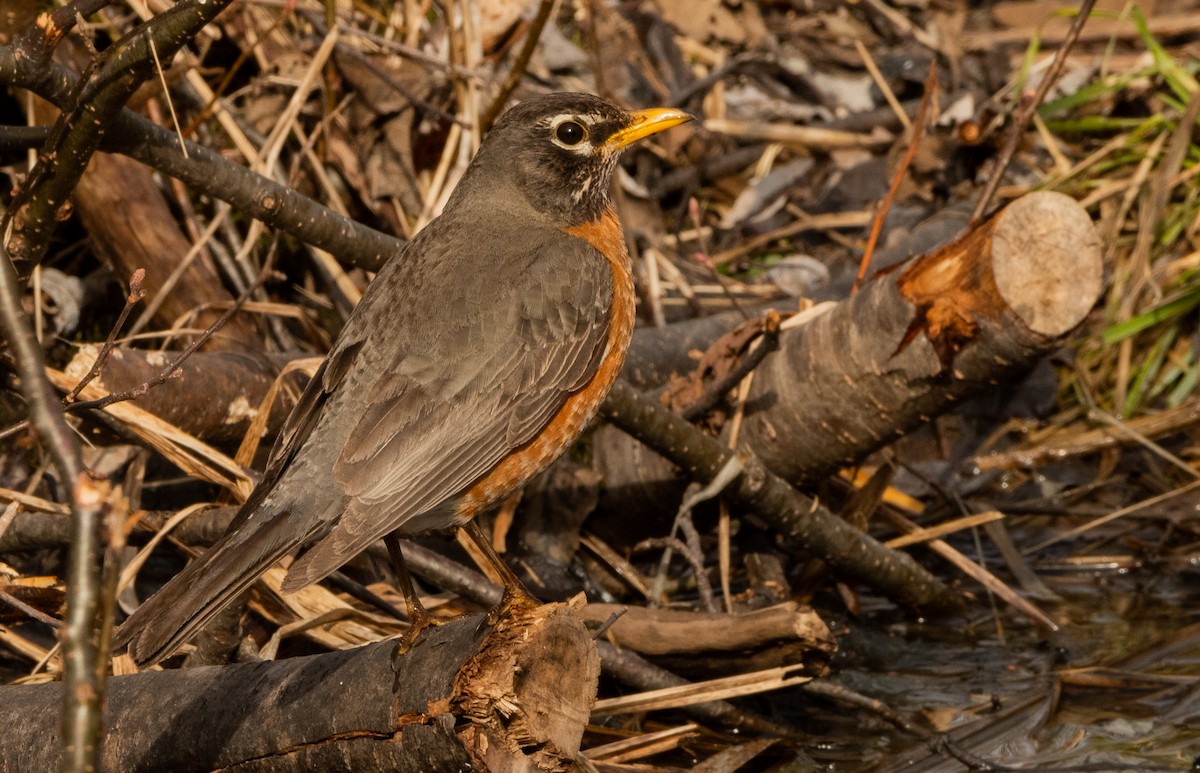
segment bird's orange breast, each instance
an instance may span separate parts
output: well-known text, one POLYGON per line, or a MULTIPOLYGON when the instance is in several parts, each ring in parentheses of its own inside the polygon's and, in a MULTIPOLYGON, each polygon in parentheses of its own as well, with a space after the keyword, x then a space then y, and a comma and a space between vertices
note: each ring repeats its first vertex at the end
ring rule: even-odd
POLYGON ((560 409, 536 437, 512 452, 464 493, 457 508, 461 517, 466 520, 511 494, 543 470, 569 447, 593 419, 616 379, 624 363, 635 321, 635 294, 629 259, 621 227, 610 206, 599 219, 564 230, 571 235, 586 241, 598 250, 609 263, 613 278, 612 306, 609 317, 609 335, 605 350, 596 372, 586 385, 571 394, 560 409))

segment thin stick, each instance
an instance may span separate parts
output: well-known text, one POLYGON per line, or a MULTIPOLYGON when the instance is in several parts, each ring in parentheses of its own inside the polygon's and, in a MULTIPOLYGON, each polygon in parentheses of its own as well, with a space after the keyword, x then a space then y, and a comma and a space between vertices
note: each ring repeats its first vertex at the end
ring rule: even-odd
POLYGON ((750 316, 742 307, 727 284, 727 278, 721 275, 716 263, 710 255, 701 222, 698 202, 693 196, 688 203, 689 216, 696 230, 700 249, 694 252, 694 258, 702 265, 709 270, 715 281, 733 307, 744 319, 749 320, 750 316))
MULTIPOLYGON (((119 393, 113 393, 96 400, 70 403, 64 410, 71 412, 102 409, 114 403, 135 399, 147 393, 150 389, 160 385, 180 373, 182 363, 209 340, 221 327, 239 311, 253 293, 262 286, 270 274, 274 255, 274 245, 254 283, 238 296, 231 306, 155 377, 141 384, 119 393)), ((77 393, 83 386, 79 386, 73 391, 77 393)))
POLYGON ((1077 40, 1095 4, 1095 0, 1083 0, 1079 11, 1061 45, 1056 52, 1051 64, 1034 94, 1030 99, 1022 101, 1013 115, 1013 125, 998 158, 993 172, 984 189, 968 223, 969 227, 978 223, 987 211, 1012 160, 1029 123, 1051 87, 1059 78, 1067 56, 1077 40))
POLYGON ((1022 550, 1022 555, 1030 555, 1038 552, 1052 545, 1078 536, 1102 525, 1148 507, 1156 506, 1175 497, 1195 490, 1200 487, 1200 481, 1193 481, 1185 485, 1119 509, 1043 541, 1031 547, 1022 550))
POLYGON ((913 125, 906 112, 872 57, 862 42, 856 39, 854 43, 856 50, 876 85, 880 90, 891 108, 906 131, 911 130, 913 125))
POLYGON ((908 139, 908 146, 894 175, 885 198, 881 201, 873 219, 870 235, 861 260, 858 272, 850 293, 855 294, 863 282, 882 228, 883 222, 909 166, 919 146, 927 121, 929 107, 935 95, 938 85, 936 62, 931 62, 923 97, 911 130, 911 135, 908 139))
POLYGON ((62 622, 40 611, 8 593, 9 592, 0 589, 0 601, 27 615, 31 618, 47 625, 56 630, 62 628, 62 622))
POLYGON ((486 132, 499 115, 525 72, 545 26, 555 6, 555 0, 541 0, 537 13, 528 30, 521 50, 514 60, 509 73, 493 101, 489 105, 479 120, 479 128, 481 132, 486 132))
POLYGON ((771 669, 650 691, 597 701, 592 711, 592 718, 623 714, 682 707, 700 703, 760 693, 810 682, 813 678, 802 674, 802 669, 796 666, 786 666, 771 669))
POLYGON ((188 151, 169 89, 155 43, 152 37, 147 39, 155 65, 155 69, 160 81, 163 91, 163 97, 167 104, 174 128, 179 139, 179 147, 184 158, 188 158, 188 151))
POLYGON ((129 283, 130 290, 123 308, 111 330, 101 350, 87 373, 63 400, 64 403, 72 403, 77 399, 78 395, 99 373, 114 349, 117 335, 125 323, 132 309, 145 295, 145 289, 141 286, 145 276, 145 271, 142 267, 134 271, 129 283))
POLYGON ((778 349, 779 344, 780 318, 777 312, 769 311, 764 317, 760 341, 736 366, 729 374, 708 389, 698 402, 682 410, 680 414, 685 420, 693 421, 708 412, 748 375, 757 368, 769 353, 778 349))
POLYGON ((56 393, 47 379, 43 354, 23 313, 19 275, 6 247, 11 231, 11 219, 0 236, 0 324, 17 363, 22 392, 29 406, 31 421, 71 494, 72 513, 67 582, 68 592, 66 617, 62 635, 64 672, 62 735, 64 771, 95 769, 96 753, 102 727, 103 674, 95 668, 99 647, 93 635, 101 604, 100 559, 104 502, 98 487, 84 471, 80 449, 60 407, 56 393))

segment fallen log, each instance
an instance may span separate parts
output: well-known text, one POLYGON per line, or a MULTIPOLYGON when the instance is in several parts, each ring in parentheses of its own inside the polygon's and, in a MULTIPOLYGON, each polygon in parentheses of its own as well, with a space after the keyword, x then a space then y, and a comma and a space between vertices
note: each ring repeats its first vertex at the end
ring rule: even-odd
POLYGON ((781 339, 781 350, 767 359, 755 374, 741 440, 778 474, 793 482, 815 481, 924 424, 962 400, 988 392, 1020 374, 1061 345, 1094 307, 1102 289, 1102 258, 1098 234, 1084 209, 1069 196, 1041 191, 1016 200, 988 222, 959 239, 869 284, 861 292, 781 339))
MULTIPOLYGON (((186 771, 457 770, 551 771, 572 769, 597 688, 600 659, 583 622, 563 603, 505 615, 494 627, 480 614, 427 629, 406 652, 395 640, 321 655, 228 666, 150 672, 110 678, 106 728, 100 756, 104 771, 186 771)), ((0 687, 0 722, 7 728, 0 743, 0 770, 37 771, 58 769, 61 683, 0 687)))
MULTIPOLYGON (((1062 193, 1038 192, 1015 201, 988 222, 955 241, 877 278, 855 295, 779 336, 779 350, 769 355, 753 374, 739 441, 776 474, 797 486, 817 482, 841 466, 849 465, 967 399, 987 393, 1017 377, 1059 347, 1096 304, 1101 291, 1102 260, 1097 233, 1082 206, 1062 193)), ((605 478, 605 494, 600 509, 620 513, 664 509, 661 501, 650 506, 647 496, 677 495, 682 489, 672 464, 612 428, 603 428, 592 437, 596 468, 605 478)))

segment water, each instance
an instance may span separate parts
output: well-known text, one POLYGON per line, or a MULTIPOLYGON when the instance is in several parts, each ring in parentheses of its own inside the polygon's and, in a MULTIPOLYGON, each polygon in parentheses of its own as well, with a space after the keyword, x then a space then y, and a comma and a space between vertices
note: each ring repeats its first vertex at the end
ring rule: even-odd
MULTIPOLYGON (((850 621, 842 642, 846 657, 834 667, 832 679, 882 702, 903 715, 958 740, 958 747, 995 765, 1040 770, 1085 766, 1090 770, 1189 770, 1200 755, 1200 584, 1193 573, 1165 573, 1141 566, 1130 570, 1051 573, 1038 566, 1041 577, 1063 602, 1042 607, 1060 622, 1062 630, 1052 635, 1019 620, 1010 610, 1000 609, 999 618, 984 615, 959 626, 936 621, 918 626, 883 610, 864 622, 850 621), (1166 675, 1176 680, 1082 687, 1069 682, 1084 678, 1129 676, 1135 673, 1166 675), (1097 668, 1126 669, 1124 673, 1096 675, 1097 668)), ((838 760, 827 759, 831 770, 961 771, 970 769, 946 754, 929 751, 927 743, 859 711, 848 724, 829 720, 828 740, 838 760)))

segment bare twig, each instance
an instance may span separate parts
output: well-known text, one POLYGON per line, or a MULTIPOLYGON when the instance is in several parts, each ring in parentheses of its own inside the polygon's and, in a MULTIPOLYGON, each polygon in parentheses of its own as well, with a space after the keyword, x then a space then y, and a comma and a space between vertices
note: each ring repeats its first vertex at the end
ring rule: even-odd
MULTIPOLYGON (((707 485, 702 486, 695 482, 689 485, 680 505, 667 542, 661 543, 665 548, 649 597, 652 605, 657 605, 661 600, 665 578, 673 548, 678 544, 684 544, 684 553, 696 575, 697 588, 706 611, 716 612, 711 586, 703 570, 703 551, 698 533, 691 518, 692 509, 700 503, 716 497, 740 475, 744 468, 744 458, 735 454, 728 459, 720 470, 707 485), (684 532, 685 542, 679 543, 675 535, 678 530, 684 532)), ((642 546, 652 541, 643 541, 642 546)))
POLYGON ((593 633, 593 639, 598 640, 622 617, 627 613, 627 607, 624 607, 612 613, 593 633))
POLYGON ((862 694, 842 685, 825 680, 815 680, 799 686, 800 690, 812 695, 818 695, 875 714, 904 732, 925 740, 932 740, 934 734, 913 722, 881 701, 862 694))
MULTIPOLYGON (((675 536, 646 538, 633 547, 632 552, 636 553, 658 548, 663 549, 662 563, 665 564, 673 553, 678 552, 690 565, 696 578, 697 588, 707 611, 712 611, 712 594, 711 587, 704 576, 703 556, 701 551, 695 550, 693 546, 675 536)), ((658 606, 661 601, 661 588, 665 580, 665 567, 661 567, 655 582, 657 592, 652 589, 651 596, 651 606, 658 606)), ((676 525, 681 527, 684 517, 677 520, 676 525)))
POLYGON ((57 630, 62 627, 62 622, 27 604, 4 590, 0 590, 0 601, 27 615, 31 618, 47 625, 57 630))
POLYGON ((103 499, 93 496, 96 488, 83 468, 79 448, 61 410, 54 389, 46 378, 43 354, 23 312, 18 273, 6 249, 7 231, 0 240, 0 325, 17 362, 22 391, 29 405, 31 420, 65 483, 71 486, 73 519, 68 562, 68 594, 66 618, 62 636, 64 670, 63 771, 95 770, 96 750, 102 727, 101 705, 104 687, 103 674, 94 669, 98 648, 93 635, 97 612, 101 608, 99 568, 103 499))
POLYGON ((767 312, 763 319, 761 336, 758 345, 753 347, 731 372, 710 387, 698 402, 683 409, 680 414, 685 420, 692 421, 709 411, 764 360, 767 355, 779 347, 780 318, 778 313, 772 310, 767 312))
POLYGON ((688 206, 689 217, 693 224, 699 243, 699 250, 695 251, 693 256, 699 263, 709 270, 714 280, 731 303, 732 307, 746 320, 751 317, 742 307, 728 286, 728 279, 720 273, 717 263, 710 254, 701 221, 698 201, 693 197, 689 199, 688 206))
POLYGON ((983 191, 969 221, 968 226, 974 226, 981 220, 991 204, 1007 169, 1013 158, 1029 123, 1048 92, 1060 75, 1068 54, 1077 40, 1095 4, 1095 0, 1083 0, 1079 11, 1061 45, 1056 52, 1052 62, 1035 92, 1029 99, 1022 99, 1018 108, 1014 111, 1009 134, 996 161, 994 170, 983 191))
POLYGON ((928 112, 938 88, 936 61, 931 61, 924 94, 921 103, 907 139, 908 146, 894 174, 885 198, 881 201, 874 216, 869 236, 851 292, 856 293, 864 280, 884 221, 896 194, 919 147, 928 118, 928 112))
MULTIPOLYGON (((431 116, 435 116, 442 122, 468 127, 467 122, 431 101, 420 97, 372 59, 361 52, 358 48, 339 42, 336 46, 337 54, 353 59, 376 76, 382 84, 431 116)), ((311 24, 316 35, 323 38, 328 35, 331 28, 336 28, 339 34, 357 34, 368 38, 382 47, 397 49, 402 56, 410 54, 411 50, 392 41, 368 34, 350 25, 343 24, 327 25, 316 12, 300 10, 301 15, 311 24)), ((450 73, 462 78, 471 77, 458 69, 451 66, 450 73)))
MULTIPOLYGON (((254 292, 260 288, 271 273, 271 267, 274 250, 274 246, 256 280, 231 304, 229 308, 194 340, 169 364, 156 376, 143 383, 118 393, 113 393, 99 399, 68 404, 64 410, 71 412, 102 409, 114 403, 135 399, 145 394, 151 389, 164 383, 181 372, 181 364, 209 340, 219 329, 241 309, 254 292)), ((83 388, 85 381, 71 391, 74 396, 83 388)))
POLYGON ((761 460, 743 451, 731 451, 655 401, 640 394, 626 382, 617 381, 602 408, 603 416, 679 466, 688 477, 704 481, 713 480, 736 453, 744 456, 744 472, 726 488, 723 495, 738 506, 755 513, 785 535, 835 568, 839 575, 867 582, 898 602, 934 614, 962 609, 962 599, 906 554, 890 551, 871 538, 834 516, 826 507, 807 497, 766 468, 761 460))
POLYGON ((145 289, 141 286, 145 276, 145 269, 137 268, 131 277, 129 284, 130 290, 124 306, 111 330, 102 348, 88 372, 63 400, 64 403, 71 403, 75 401, 81 390, 87 386, 99 373, 108 359, 115 346, 116 337, 124 325, 132 309, 145 295, 145 289))
MULTIPOLYGON (((686 684, 686 680, 651 663, 631 650, 619 648, 605 641, 596 641, 604 670, 626 684, 642 690, 652 690, 678 686, 686 684)), ((683 712, 702 719, 715 721, 727 726, 754 733, 802 741, 811 739, 804 732, 739 708, 724 700, 715 700, 681 707, 683 712)))
POLYGON ((502 111, 510 96, 524 74, 544 28, 556 4, 555 0, 541 0, 537 13, 526 34, 522 48, 514 60, 507 76, 496 95, 479 120, 480 132, 486 132, 502 111))

